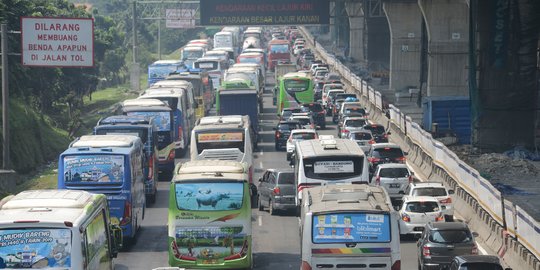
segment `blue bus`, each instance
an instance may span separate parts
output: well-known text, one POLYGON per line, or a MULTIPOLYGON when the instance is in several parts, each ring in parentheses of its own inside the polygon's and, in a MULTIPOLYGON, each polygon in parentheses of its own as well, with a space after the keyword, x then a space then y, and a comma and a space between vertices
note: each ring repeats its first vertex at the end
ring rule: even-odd
POLYGON ((160 176, 164 179, 170 180, 174 167, 174 162, 176 154, 176 141, 178 129, 172 109, 163 101, 156 99, 132 99, 123 101, 122 112, 123 115, 132 116, 152 117, 156 126, 157 132, 158 160, 158 168, 160 176))
POLYGON ((134 116, 117 115, 115 116, 111 116, 104 119, 100 119, 94 129, 94 135, 133 135, 139 137, 144 145, 143 168, 145 177, 145 192, 147 202, 153 203, 156 201, 157 191, 158 167, 157 169, 158 159, 157 132, 157 128, 152 117, 134 116))
POLYGON ((129 244, 134 238, 143 220, 146 204, 144 186, 144 178, 142 166, 144 145, 139 137, 128 135, 87 135, 80 138, 71 143, 68 149, 59 155, 58 176, 58 189, 83 190, 94 193, 106 194, 110 211, 111 223, 119 225, 122 229, 125 241, 129 244))

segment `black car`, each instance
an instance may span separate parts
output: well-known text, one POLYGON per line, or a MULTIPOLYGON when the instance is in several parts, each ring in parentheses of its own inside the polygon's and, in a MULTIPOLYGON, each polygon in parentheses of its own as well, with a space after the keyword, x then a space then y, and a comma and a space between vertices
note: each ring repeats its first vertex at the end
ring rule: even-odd
POLYGON ((326 127, 325 111, 321 104, 317 102, 313 102, 309 103, 304 103, 302 106, 304 112, 310 112, 315 123, 315 125, 320 126, 321 129, 325 129, 326 127))
POLYGON ((370 130, 376 143, 387 143, 388 141, 388 136, 392 133, 386 131, 383 125, 377 124, 368 124, 363 127, 363 129, 368 130, 370 130))
MULTIPOLYGON (((474 239, 474 235, 466 224, 461 222, 429 222, 425 227, 421 236, 417 243, 418 251, 419 269, 426 270, 437 270, 444 269, 450 265, 454 257, 462 255, 478 255, 478 249, 474 239)), ((475 268, 466 268, 470 270, 475 268)))
POLYGON ((390 163, 405 163, 406 161, 405 155, 408 154, 403 151, 398 145, 391 143, 376 143, 378 144, 373 144, 368 154, 367 153, 367 158, 370 164, 370 172, 374 172, 379 164, 390 163))
POLYGON ((322 98, 322 90, 325 83, 326 82, 317 82, 314 87, 314 100, 321 100, 322 98))
POLYGON ((266 206, 271 215, 275 215, 277 211, 284 211, 297 209, 295 200, 296 194, 296 189, 294 173, 291 169, 280 170, 274 169, 268 169, 259 180, 258 193, 258 207, 259 211, 263 211, 266 206))
POLYGON ((279 151, 280 150, 284 150, 286 146, 287 141, 289 137, 291 130, 296 129, 300 129, 302 128, 301 124, 297 121, 280 121, 276 127, 274 128, 275 132, 275 149, 279 151))
MULTIPOLYGON (((503 268, 501 264, 498 256, 490 255, 463 255, 461 256, 456 256, 452 261, 448 270, 503 270, 503 268)), ((504 268, 504 270, 512 270, 511 268, 504 268)))

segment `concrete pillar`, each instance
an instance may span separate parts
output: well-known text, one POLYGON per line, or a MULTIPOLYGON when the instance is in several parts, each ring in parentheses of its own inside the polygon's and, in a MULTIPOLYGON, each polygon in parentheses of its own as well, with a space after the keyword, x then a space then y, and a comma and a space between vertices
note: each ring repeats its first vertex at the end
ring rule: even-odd
POLYGON ((335 12, 335 2, 331 1, 329 5, 331 6, 329 8, 330 12, 329 27, 329 31, 330 39, 332 40, 336 40, 336 34, 335 23, 336 25, 335 13, 332 12, 335 12))
POLYGON ((365 26, 364 13, 362 7, 361 2, 346 2, 345 5, 346 9, 349 19, 350 30, 349 39, 349 56, 353 58, 356 62, 367 63, 364 48, 365 44, 364 36, 365 26))
POLYGON ((390 29, 390 74, 389 89, 398 91, 406 89, 411 86, 419 88, 420 75, 421 39, 421 29, 422 15, 416 1, 402 1, 404 2, 389 1, 382 4, 386 15, 390 29))
POLYGON ((468 62, 468 30, 469 24, 468 7, 464 0, 418 0, 418 4, 425 20, 428 36, 428 63, 427 96, 468 96, 467 68, 468 62))

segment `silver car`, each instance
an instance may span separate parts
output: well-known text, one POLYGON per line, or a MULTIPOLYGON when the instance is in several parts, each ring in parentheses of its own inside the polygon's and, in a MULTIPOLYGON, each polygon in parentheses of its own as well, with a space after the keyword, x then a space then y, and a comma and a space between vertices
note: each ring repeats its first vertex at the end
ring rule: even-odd
POLYGON ((341 138, 345 138, 347 137, 349 133, 354 132, 352 131, 362 130, 364 125, 365 126, 368 122, 367 118, 362 117, 349 117, 344 119, 342 124, 338 127, 338 137, 341 138))
POLYGON ((407 188, 409 184, 413 182, 413 173, 409 169, 406 164, 396 163, 388 163, 379 165, 376 170, 371 181, 371 185, 376 185, 383 186, 387 191, 389 195, 392 199, 401 199, 404 195, 407 188))
POLYGON ((350 132, 347 137, 348 139, 353 140, 359 145, 361 149, 365 152, 369 151, 371 147, 371 144, 375 143, 374 139, 370 130, 356 130, 351 132, 350 132))

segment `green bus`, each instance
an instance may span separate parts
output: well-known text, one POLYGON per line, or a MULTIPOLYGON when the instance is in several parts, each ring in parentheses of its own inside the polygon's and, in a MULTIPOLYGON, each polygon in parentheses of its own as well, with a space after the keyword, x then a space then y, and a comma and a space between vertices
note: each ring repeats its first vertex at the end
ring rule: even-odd
POLYGON ((277 104, 277 114, 280 115, 283 108, 298 107, 302 104, 312 102, 314 101, 314 84, 310 76, 305 73, 294 72, 292 73, 288 73, 283 76, 279 79, 279 101, 277 104))
POLYGON ((170 266, 189 269, 251 269, 253 265, 252 248, 251 203, 250 186, 248 180, 248 167, 243 163, 234 161, 212 160, 188 161, 176 167, 174 176, 170 185, 168 219, 168 258, 170 266))

